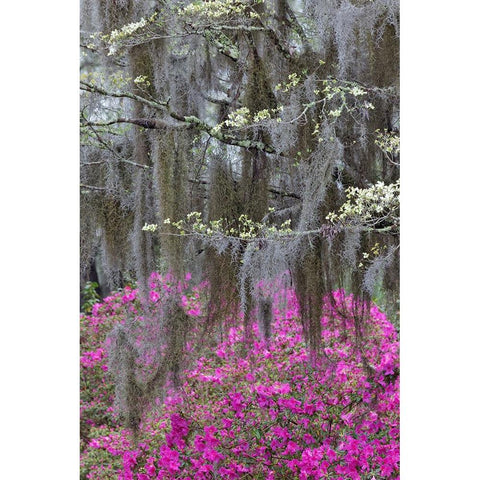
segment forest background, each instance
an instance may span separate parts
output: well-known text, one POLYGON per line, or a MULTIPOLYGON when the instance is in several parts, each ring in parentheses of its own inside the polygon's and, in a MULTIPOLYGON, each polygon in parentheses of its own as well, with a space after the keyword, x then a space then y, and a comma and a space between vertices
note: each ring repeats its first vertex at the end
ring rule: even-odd
MULTIPOLYGON (((479 430, 476 409, 478 314, 476 307, 479 285, 474 276, 480 265, 475 230, 478 216, 475 114, 479 107, 475 87, 475 16, 464 1, 453 10, 443 9, 438 2, 403 2, 402 9, 402 206, 401 302, 402 306, 402 474, 407 478, 467 478, 475 469, 476 443, 474 431, 479 430)), ((9 447, 5 453, 7 478, 32 478, 32 467, 41 478, 74 478, 78 469, 78 318, 78 90, 78 10, 64 2, 30 3, 26 21, 15 6, 6 6, 5 19, 15 19, 1 34, 5 52, 2 88, 7 107, 1 123, 7 150, 4 156, 2 197, 6 267, 1 278, 4 295, 4 342, 9 346, 1 351, 5 367, 2 406, 7 418, 6 440, 9 447)))

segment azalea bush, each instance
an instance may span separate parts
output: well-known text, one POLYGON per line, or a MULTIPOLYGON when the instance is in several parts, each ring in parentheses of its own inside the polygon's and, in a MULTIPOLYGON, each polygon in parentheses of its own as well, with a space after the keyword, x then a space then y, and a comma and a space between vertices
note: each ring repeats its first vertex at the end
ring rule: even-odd
MULTIPOLYGON (((306 347, 299 318, 298 301, 290 289, 271 289, 273 319, 271 336, 267 340, 261 335, 257 324, 253 324, 253 340, 246 344, 241 316, 234 316, 221 332, 212 332, 208 342, 189 342, 186 349, 191 351, 189 367, 183 372, 181 388, 172 388, 144 414, 135 443, 128 429, 123 427, 115 407, 115 390, 108 362, 109 332, 128 318, 141 318, 147 305, 141 303, 136 289, 128 287, 94 305, 90 314, 82 314, 81 322, 81 477, 85 479, 112 479, 135 480, 164 479, 293 479, 382 480, 399 478, 399 414, 398 341, 395 329, 376 305, 371 306, 361 342, 355 332, 354 299, 341 291, 333 292, 325 302, 324 315, 320 320, 322 328, 322 344, 318 354, 313 357, 306 347)), ((196 334, 201 335, 204 318, 201 292, 208 286, 190 287, 190 276, 177 283, 171 277, 152 274, 148 309, 163 302, 174 291, 188 317, 199 325, 196 334)))

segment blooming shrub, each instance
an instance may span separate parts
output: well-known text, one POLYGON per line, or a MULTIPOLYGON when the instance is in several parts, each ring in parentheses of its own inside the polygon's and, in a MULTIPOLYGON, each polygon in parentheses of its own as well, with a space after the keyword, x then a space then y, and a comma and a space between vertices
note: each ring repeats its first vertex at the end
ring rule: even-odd
MULTIPOLYGON (((140 305, 134 289, 126 289, 93 306, 91 315, 82 315, 82 374, 81 409, 82 433, 81 476, 87 479, 121 479, 125 480, 178 479, 293 479, 382 480, 399 478, 399 414, 398 343, 395 330, 376 306, 372 306, 365 328, 365 345, 359 349, 355 340, 352 298, 339 291, 333 293, 333 303, 345 304, 344 316, 328 302, 322 320, 322 353, 313 363, 304 343, 296 298, 290 290, 277 291, 273 297, 274 318, 271 337, 267 342, 259 335, 257 324, 253 325, 254 341, 246 350, 241 321, 231 327, 213 349, 204 349, 184 375, 182 387, 176 391, 170 390, 162 402, 145 416, 141 425, 138 442, 134 445, 127 430, 122 428, 113 410, 113 387, 107 369, 105 341, 108 331, 129 314, 141 314, 140 305)), ((156 274, 151 284, 150 302, 162 302, 161 290, 180 289, 180 302, 186 313, 202 324, 201 291, 188 288, 188 280, 178 284, 156 274)))

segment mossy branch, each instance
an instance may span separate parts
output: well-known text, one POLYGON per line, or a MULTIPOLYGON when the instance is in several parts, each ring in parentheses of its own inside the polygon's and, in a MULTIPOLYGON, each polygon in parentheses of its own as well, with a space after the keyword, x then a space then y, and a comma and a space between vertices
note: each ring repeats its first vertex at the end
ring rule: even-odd
POLYGON ((84 81, 80 81, 81 90, 86 91, 92 93, 97 93, 106 96, 116 98, 129 98, 137 101, 143 104, 151 107, 157 110, 164 111, 168 106, 168 101, 164 102, 158 101, 153 101, 132 93, 130 92, 116 92, 108 91, 98 86, 84 81))
MULTIPOLYGON (((206 133, 212 137, 223 143, 248 149, 254 149, 268 153, 276 153, 273 147, 263 142, 249 139, 244 139, 233 136, 228 133, 222 132, 195 116, 189 115, 185 116, 171 110, 169 101, 153 101, 129 92, 111 92, 92 84, 81 81, 81 89, 93 93, 97 93, 106 96, 118 98, 129 98, 168 114, 173 119, 186 124, 202 132, 206 133)), ((171 125, 162 120, 138 118, 136 119, 122 117, 106 122, 89 122, 88 125, 102 126, 106 126, 118 123, 129 123, 137 125, 147 129, 175 128, 175 125, 171 125)))
POLYGON ((237 46, 231 43, 230 39, 226 36, 220 32, 216 31, 209 30, 205 30, 204 35, 207 41, 211 42, 219 52, 226 56, 235 62, 239 60, 239 50, 237 46))

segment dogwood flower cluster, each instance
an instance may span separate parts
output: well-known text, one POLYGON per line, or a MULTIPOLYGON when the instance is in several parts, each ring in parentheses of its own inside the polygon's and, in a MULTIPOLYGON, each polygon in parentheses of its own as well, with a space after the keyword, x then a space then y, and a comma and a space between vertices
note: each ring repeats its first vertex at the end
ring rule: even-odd
MULTIPOLYGON (((256 222, 244 214, 239 216, 236 226, 230 226, 225 219, 213 220, 207 223, 203 222, 201 212, 194 211, 187 214, 186 218, 173 223, 169 217, 162 222, 166 225, 171 225, 177 229, 180 235, 195 235, 217 239, 237 239, 247 241, 262 238, 274 237, 288 235, 293 232, 290 226, 291 222, 290 218, 278 226, 274 225, 269 226, 261 222, 256 222)), ((158 228, 158 224, 145 224, 142 230, 148 232, 155 232, 158 228)))
POLYGON ((148 18, 142 17, 140 20, 124 25, 119 29, 115 29, 109 34, 100 36, 101 38, 109 47, 108 55, 110 56, 114 55, 133 38, 143 32, 146 27, 153 24, 156 20, 158 15, 156 12, 148 18))
POLYGON ((278 108, 260 110, 253 114, 248 107, 242 107, 237 109, 227 115, 227 119, 213 127, 213 132, 219 132, 226 127, 238 129, 241 128, 258 125, 263 122, 273 120, 278 123, 282 121, 281 117, 276 115, 283 111, 283 106, 279 106, 278 108))
MULTIPOLYGON (((201 1, 195 1, 178 10, 178 14, 182 17, 191 17, 197 20, 216 20, 224 18, 229 18, 237 16, 247 16, 252 19, 259 16, 250 7, 251 2, 243 0, 210 0, 205 2, 201 1)), ((256 3, 263 3, 264 0, 257 0, 256 3)))
POLYGON ((397 182, 387 185, 382 182, 378 182, 370 187, 363 189, 355 187, 350 187, 346 189, 347 200, 340 208, 338 212, 330 212, 325 218, 334 224, 338 223, 345 227, 359 226, 368 229, 382 228, 391 230, 399 227, 399 211, 400 203, 399 199, 400 189, 400 179, 397 182))
POLYGON ((398 133, 384 129, 383 132, 379 128, 375 132, 376 136, 375 143, 382 151, 391 162, 398 165, 397 158, 400 152, 400 138, 398 133))

